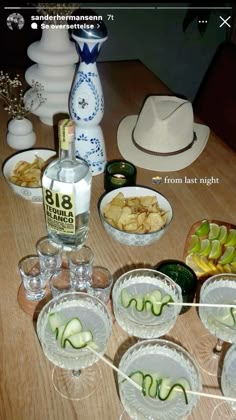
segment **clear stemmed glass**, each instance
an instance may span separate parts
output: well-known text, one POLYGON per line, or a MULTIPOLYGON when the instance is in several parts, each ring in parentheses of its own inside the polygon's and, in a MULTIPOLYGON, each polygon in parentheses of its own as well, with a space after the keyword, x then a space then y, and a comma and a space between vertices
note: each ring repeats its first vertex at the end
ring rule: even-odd
MULTIPOLYGON (((236 345, 232 345, 227 352, 224 359, 221 380, 221 388, 224 395, 226 397, 234 398, 236 401, 236 345)), ((222 402, 216 406, 212 413, 211 420, 215 420, 219 419, 224 420, 236 420, 236 402, 224 401, 226 402, 222 402)))
POLYGON ((149 269, 136 269, 125 273, 115 282, 112 294, 114 315, 119 325, 130 335, 140 338, 148 339, 160 337, 169 332, 176 322, 177 317, 181 310, 181 305, 166 305, 161 314, 157 316, 149 309, 145 308, 141 312, 131 305, 127 308, 122 305, 122 292, 124 289, 128 291, 129 295, 136 297, 143 297, 157 290, 161 292, 162 297, 170 295, 173 301, 173 302, 182 303, 182 296, 181 289, 174 281, 164 274, 155 270, 149 269))
POLYGON ((99 299, 82 292, 71 292, 62 294, 48 302, 43 308, 39 315, 37 322, 37 333, 44 352, 46 356, 55 366, 52 373, 53 384, 56 390, 65 398, 78 400, 90 396, 99 386, 101 379, 101 372, 96 363, 99 359, 99 356, 104 354, 111 331, 112 325, 111 317, 107 308, 99 299), (69 320, 75 317, 79 318, 83 326, 83 329, 91 331, 93 336, 93 340, 96 344, 96 353, 91 351, 88 346, 80 349, 64 348, 58 343, 49 325, 49 314, 56 312, 65 319, 69 320))
POLYGON ((222 350, 224 342, 231 343, 236 343, 236 327, 230 307, 223 307, 223 305, 236 305, 236 274, 221 273, 207 279, 201 287, 200 296, 200 303, 205 304, 213 304, 216 306, 205 306, 199 307, 199 313, 201 320, 210 333, 202 335, 197 341, 194 347, 194 353, 197 361, 202 369, 209 374, 213 376, 221 376, 220 370, 221 370, 220 364, 223 354, 222 350))
MULTIPOLYGON (((118 368, 129 376, 132 372, 141 371, 152 375, 156 373, 159 378, 170 378, 175 384, 181 378, 186 379, 190 386, 191 391, 200 392, 202 387, 200 374, 197 366, 190 354, 180 346, 167 340, 159 339, 141 341, 130 348, 123 356, 118 368)), ((142 392, 127 381, 122 376, 118 374, 119 392, 121 401, 127 413, 131 419, 165 420, 186 418, 190 414, 197 403, 199 397, 195 394, 187 394, 188 402, 186 403, 182 392, 176 392, 174 396, 163 401, 156 397, 144 396, 142 392)))

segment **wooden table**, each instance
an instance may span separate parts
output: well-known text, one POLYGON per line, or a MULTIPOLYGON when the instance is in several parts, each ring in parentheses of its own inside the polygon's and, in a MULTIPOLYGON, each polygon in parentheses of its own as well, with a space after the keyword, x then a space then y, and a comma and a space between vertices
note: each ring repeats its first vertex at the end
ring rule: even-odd
MULTIPOLYGON (((0 420, 75 420, 118 420, 123 410, 118 395, 115 374, 106 364, 99 362, 103 375, 103 380, 98 390, 91 398, 80 401, 73 401, 62 398, 54 389, 51 378, 52 365, 45 357, 39 343, 31 316, 27 315, 18 305, 17 296, 20 280, 17 264, 20 259, 27 254, 35 253, 35 244, 38 239, 46 234, 43 206, 39 204, 32 204, 14 195, 1 175, 0 183, 1 187, 0 216, 1 235, 0 239, 1 283, 0 306, 1 359, 0 366, 0 420)), ((156 243, 142 248, 123 246, 113 241, 102 228, 97 211, 98 198, 103 192, 103 175, 95 176, 93 180, 90 225, 90 231, 87 243, 95 252, 95 264, 107 266, 116 278, 127 270, 140 267, 151 267, 162 259, 171 258, 182 259, 186 236, 191 225, 202 218, 212 218, 235 223, 236 193, 235 171, 236 155, 231 149, 212 133, 207 145, 198 159, 189 167, 180 171, 163 174, 173 178, 219 178, 219 182, 209 186, 205 184, 171 183, 152 184, 152 178, 157 173, 138 168, 137 183, 152 187, 164 194, 172 203, 174 214, 172 224, 167 233, 156 243)), ((143 65, 137 61, 104 63, 99 65, 105 99, 105 113, 102 123, 106 144, 108 159, 120 157, 116 142, 117 127, 122 118, 129 114, 138 114, 145 97, 150 94, 169 94, 169 89, 143 65)), ((167 336, 179 343, 192 353, 196 339, 206 331, 199 319, 196 311, 193 307, 189 312, 179 316, 176 324, 167 336)), ((54 147, 53 128, 43 125, 36 117, 31 116, 37 136, 37 147, 54 147)), ((128 337, 115 322, 106 355, 118 363, 119 349, 128 337)), ((189 419, 209 419, 214 408, 220 402, 202 397, 189 419)), ((7 116, 1 108, 0 140, 1 144, 1 163, 14 152, 6 144, 6 128, 7 116)), ((217 379, 201 372, 205 392, 221 394, 217 379)))

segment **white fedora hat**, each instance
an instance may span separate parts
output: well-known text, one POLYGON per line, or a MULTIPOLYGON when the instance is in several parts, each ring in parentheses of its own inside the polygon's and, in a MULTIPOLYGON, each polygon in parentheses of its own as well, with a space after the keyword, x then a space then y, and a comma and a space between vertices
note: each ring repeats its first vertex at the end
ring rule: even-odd
POLYGON ((146 169, 161 171, 174 171, 182 169, 190 165, 201 153, 206 145, 210 131, 208 126, 194 123, 192 105, 189 101, 173 96, 157 96, 149 96, 146 100, 139 115, 133 115, 125 117, 119 124, 117 136, 118 147, 123 157, 136 165, 146 169))

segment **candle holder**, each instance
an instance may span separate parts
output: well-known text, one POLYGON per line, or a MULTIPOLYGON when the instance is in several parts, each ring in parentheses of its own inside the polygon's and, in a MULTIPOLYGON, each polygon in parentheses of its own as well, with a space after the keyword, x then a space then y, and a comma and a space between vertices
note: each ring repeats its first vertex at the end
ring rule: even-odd
MULTIPOLYGON (((159 263, 155 266, 155 270, 159 271, 165 274, 177 283, 181 288, 182 292, 183 302, 188 303, 192 303, 196 292, 197 284, 197 277, 194 271, 187 265, 184 262, 176 260, 164 260, 159 263)), ((184 313, 191 308, 183 306, 180 314, 184 313)))
POLYGON ((128 186, 132 186, 136 185, 136 177, 137 171, 135 166, 130 162, 122 160, 112 160, 107 163, 105 168, 104 181, 104 189, 108 192, 114 189, 121 187, 128 186))

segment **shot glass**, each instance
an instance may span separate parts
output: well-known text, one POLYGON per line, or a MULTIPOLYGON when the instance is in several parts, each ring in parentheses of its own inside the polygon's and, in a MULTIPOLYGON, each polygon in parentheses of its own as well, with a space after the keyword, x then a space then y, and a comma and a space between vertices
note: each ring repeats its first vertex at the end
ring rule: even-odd
POLYGON ((61 267, 62 261, 62 246, 54 242, 47 237, 44 237, 37 242, 36 246, 36 250, 39 257, 40 266, 42 271, 43 272, 47 275, 53 272, 61 267))
POLYGON ((23 284, 25 291, 26 298, 31 301, 39 301, 45 296, 46 292, 46 284, 45 277, 41 270, 39 261, 39 257, 35 255, 29 255, 20 260, 18 265, 23 284))
POLYGON ((62 269, 64 268, 57 270, 51 275, 49 282, 50 289, 53 297, 55 297, 61 294, 66 293, 73 291, 75 291, 74 286, 76 279, 75 273, 68 269, 62 269))
POLYGON ((96 266, 93 268, 91 282, 88 284, 87 289, 88 294, 89 294, 96 297, 106 304, 109 300, 110 297, 113 284, 113 277, 109 270, 107 268, 99 266, 96 266))
MULTIPOLYGON (((192 303, 196 292, 197 284, 197 277, 195 273, 188 265, 181 261, 175 260, 166 260, 161 262, 155 266, 156 270, 161 272, 167 275, 173 280, 180 286, 182 290, 183 302, 186 303, 192 303)), ((191 308, 187 306, 183 306, 180 313, 181 314, 187 311, 187 310, 191 308)))
POLYGON ((77 291, 82 291, 87 289, 87 285, 91 282, 92 274, 93 267, 94 255, 91 249, 86 246, 82 246, 84 247, 74 249, 70 252, 69 257, 69 269, 75 273, 76 278, 74 286, 77 291))

